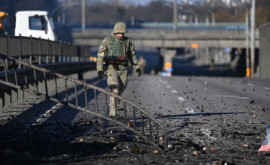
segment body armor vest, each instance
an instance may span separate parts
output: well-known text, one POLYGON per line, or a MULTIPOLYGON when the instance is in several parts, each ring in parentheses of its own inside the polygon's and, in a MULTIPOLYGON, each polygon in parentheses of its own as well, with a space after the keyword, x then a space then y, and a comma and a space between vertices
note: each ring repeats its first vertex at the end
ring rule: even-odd
POLYGON ((128 48, 127 50, 128 45, 127 44, 127 40, 120 41, 116 40, 112 37, 111 36, 110 45, 110 50, 108 52, 108 56, 121 57, 125 57, 123 58, 127 59, 127 52, 128 48))

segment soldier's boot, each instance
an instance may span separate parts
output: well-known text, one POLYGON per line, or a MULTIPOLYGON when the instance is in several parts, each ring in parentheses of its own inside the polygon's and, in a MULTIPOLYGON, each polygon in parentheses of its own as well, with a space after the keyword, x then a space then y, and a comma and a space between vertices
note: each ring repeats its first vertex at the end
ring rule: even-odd
MULTIPOLYGON (((116 97, 110 96, 110 106, 109 115, 110 117, 114 117, 116 114, 116 108, 117 104, 116 106, 116 100, 118 99, 114 98, 116 97)), ((113 93, 118 94, 118 89, 117 88, 113 88, 112 91, 113 93)))

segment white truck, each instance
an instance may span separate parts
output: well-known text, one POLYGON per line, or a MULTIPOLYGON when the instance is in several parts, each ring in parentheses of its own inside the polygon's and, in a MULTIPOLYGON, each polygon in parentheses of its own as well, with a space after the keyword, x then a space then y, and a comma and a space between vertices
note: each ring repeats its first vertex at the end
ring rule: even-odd
POLYGON ((54 26, 52 21, 48 16, 48 12, 46 11, 18 11, 15 16, 15 36, 19 36, 32 37, 30 36, 37 38, 48 39, 54 41, 56 41, 56 37, 54 31, 54 26))

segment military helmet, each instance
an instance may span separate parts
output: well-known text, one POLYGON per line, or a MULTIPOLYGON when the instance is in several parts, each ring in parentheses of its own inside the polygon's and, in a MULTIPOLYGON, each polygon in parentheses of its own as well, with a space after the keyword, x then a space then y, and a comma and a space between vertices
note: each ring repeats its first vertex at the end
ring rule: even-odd
POLYGON ((113 33, 127 33, 127 31, 126 24, 122 22, 117 22, 114 26, 113 33))

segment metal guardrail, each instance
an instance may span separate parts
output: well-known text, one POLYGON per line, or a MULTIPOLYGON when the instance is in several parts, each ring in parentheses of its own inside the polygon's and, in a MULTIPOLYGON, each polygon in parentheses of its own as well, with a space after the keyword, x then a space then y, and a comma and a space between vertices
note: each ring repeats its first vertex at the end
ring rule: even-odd
MULTIPOLYGON (((16 58, 25 62, 47 68, 58 72, 67 74, 76 73, 81 76, 83 71, 88 70, 95 69, 95 63, 89 61, 90 53, 91 53, 89 48, 74 45, 62 42, 57 42, 38 38, 26 37, 18 36, 20 37, 4 35, 0 35, 0 54, 6 56, 16 58)), ((5 58, 5 59, 0 60, 0 79, 5 79, 5 77, 14 76, 14 72, 11 70, 16 69, 18 72, 18 74, 27 74, 27 70, 21 65, 9 60, 10 59, 5 58)), ((0 84, 0 114, 3 110, 3 106, 8 106, 13 103, 16 103, 18 99, 13 89, 7 86, 0 84)), ((28 83, 31 84, 33 80, 32 76, 28 83)), ((40 82, 43 78, 38 77, 40 82)))
POLYGON ((18 75, 17 70, 13 69, 14 74, 13 78, 7 76, 7 68, 4 64, 5 76, 5 80, 0 80, 0 84, 1 83, 19 90, 30 92, 34 94, 59 103, 91 114, 102 119, 104 119, 120 126, 134 133, 153 146, 159 149, 167 149, 167 132, 163 125, 151 115, 141 108, 133 103, 122 97, 113 93, 79 80, 54 72, 14 58, 3 55, 1 55, 0 58, 11 61, 17 64, 22 66, 26 72, 23 74, 18 75), (115 118, 108 117, 108 96, 112 96, 120 100, 121 104, 123 104, 123 109, 117 109, 115 118), (72 90, 74 90, 75 100, 69 100, 67 84, 71 83, 73 84, 72 90), (88 94, 91 89, 94 94, 94 107, 89 106, 89 101, 88 94), (61 95, 58 91, 60 84, 64 84, 65 88, 65 93, 61 95), (34 78, 34 85, 32 90, 27 83, 29 78, 34 78), (38 75, 43 76, 44 84, 38 83, 38 75), (48 86, 48 78, 50 78, 54 81, 53 86, 48 86), (97 97, 102 97, 105 102, 100 104, 97 97), (49 93, 48 88, 55 88, 54 93, 49 93), (44 90, 40 91, 40 85, 44 85, 44 90), (77 92, 79 88, 83 89, 82 92, 77 92), (79 101, 79 97, 83 97, 83 101, 79 101), (24 80, 22 81, 19 84, 19 80, 24 80), (81 96, 82 93, 85 95, 81 96))
MULTIPOLYGON (((20 60, 26 61, 32 64, 40 64, 57 63, 78 62, 87 61, 91 54, 90 49, 84 47, 73 45, 68 43, 51 41, 49 40, 45 40, 40 38, 24 37, 20 36, 20 37, 4 35, 0 35, 0 54, 6 55, 12 57, 18 58, 20 60)), ((6 62, 7 67, 20 68, 20 65, 16 66, 6 62)), ((0 71, 3 70, 3 62, 0 62, 0 71)))
POLYGON ((167 22, 142 22, 144 23, 139 23, 134 25, 136 26, 144 28, 157 28, 173 29, 175 25, 177 27, 175 28, 183 29, 181 28, 192 29, 201 29, 218 30, 224 29, 231 30, 242 30, 246 28, 245 22, 226 22, 218 23, 218 22, 214 24, 210 23, 199 22, 197 23, 191 23, 181 22, 177 23, 167 22))

